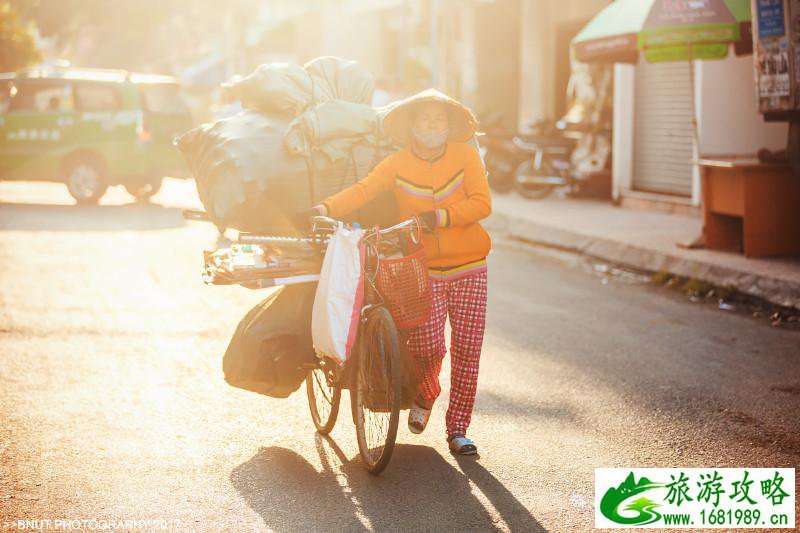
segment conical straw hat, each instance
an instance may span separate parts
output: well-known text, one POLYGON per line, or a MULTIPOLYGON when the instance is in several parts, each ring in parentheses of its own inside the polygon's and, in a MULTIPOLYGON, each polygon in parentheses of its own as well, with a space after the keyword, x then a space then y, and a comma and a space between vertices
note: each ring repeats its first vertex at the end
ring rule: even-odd
POLYGON ((443 104, 447 106, 449 119, 448 141, 465 142, 471 139, 475 133, 478 122, 471 110, 456 100, 435 89, 427 89, 398 102, 394 106, 384 119, 383 124, 383 131, 398 143, 404 145, 410 143, 412 120, 412 111, 414 107, 423 103, 432 102, 443 104))

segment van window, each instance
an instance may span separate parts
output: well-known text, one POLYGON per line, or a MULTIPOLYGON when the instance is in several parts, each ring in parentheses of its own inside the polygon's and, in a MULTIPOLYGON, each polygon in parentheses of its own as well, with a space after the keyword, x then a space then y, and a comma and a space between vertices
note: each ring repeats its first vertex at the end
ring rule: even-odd
POLYGON ((62 82, 51 82, 16 82, 12 87, 8 111, 61 112, 72 111, 73 105, 70 85, 62 82))
POLYGON ((113 85, 107 84, 80 83, 75 85, 75 100, 77 109, 81 111, 107 111, 116 110, 121 107, 120 95, 113 85))
POLYGON ((180 115, 189 114, 189 109, 180 92, 180 86, 167 84, 140 85, 140 93, 142 97, 142 104, 145 111, 160 114, 178 114, 180 115))

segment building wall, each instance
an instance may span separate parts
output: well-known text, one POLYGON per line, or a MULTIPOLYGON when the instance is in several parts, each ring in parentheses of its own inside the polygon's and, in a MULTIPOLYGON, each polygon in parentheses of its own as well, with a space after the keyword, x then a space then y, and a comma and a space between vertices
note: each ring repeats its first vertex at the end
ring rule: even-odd
POLYGON ((520 4, 519 0, 505 0, 496 3, 477 2, 473 11, 476 23, 473 41, 476 79, 476 93, 472 104, 482 120, 492 115, 502 119, 503 126, 512 129, 516 128, 518 120, 520 53, 520 4))
POLYGON ((612 130, 613 134, 612 147, 613 160, 612 165, 612 195, 615 200, 620 198, 626 191, 630 191, 633 187, 633 170, 634 166, 633 153, 634 134, 635 84, 635 66, 626 64, 615 64, 614 71, 613 123, 612 130))
POLYGON ((725 60, 700 62, 698 70, 700 91, 698 95, 700 144, 700 154, 704 156, 713 155, 754 155, 759 148, 782 149, 786 146, 788 125, 784 123, 766 123, 757 111, 752 56, 738 57, 732 55, 725 60))
POLYGON ((346 1, 319 3, 294 19, 295 30, 294 55, 292 60, 301 64, 323 55, 332 55, 360 62, 379 80, 400 77, 402 73, 402 63, 405 56, 406 43, 405 26, 410 18, 409 9, 397 7, 397 2, 386 1, 377 3, 373 6, 346 1))
POLYGON ((380 74, 384 52, 381 37, 382 21, 380 12, 369 12, 349 11, 346 5, 332 3, 323 5, 316 10, 308 13, 299 18, 298 23, 304 30, 298 39, 297 47, 302 62, 323 55, 332 55, 360 62, 372 72, 380 74))
POLYGON ((532 122, 539 120, 553 120, 559 118, 564 112, 564 97, 560 94, 566 90, 566 80, 563 73, 568 70, 570 49, 566 44, 570 33, 576 33, 582 26, 607 5, 611 3, 611 0, 522 0, 520 19, 520 72, 519 127, 524 130, 532 122))

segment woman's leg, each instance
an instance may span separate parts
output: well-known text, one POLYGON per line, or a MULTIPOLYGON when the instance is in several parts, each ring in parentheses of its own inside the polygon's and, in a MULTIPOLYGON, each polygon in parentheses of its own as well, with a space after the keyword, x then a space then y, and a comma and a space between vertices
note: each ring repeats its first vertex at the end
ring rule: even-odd
POLYGON ((432 302, 432 309, 430 318, 426 323, 412 331, 409 337, 408 346, 415 359, 418 379, 418 392, 421 397, 431 403, 438 397, 441 391, 439 380, 439 375, 443 358, 446 352, 445 337, 444 333, 447 314, 447 304, 444 283, 433 279, 432 302))
POLYGON ((456 433, 465 434, 470 423, 476 393, 480 358, 484 334, 487 296, 487 274, 486 271, 450 282, 447 293, 448 309, 452 331, 450 348, 451 360, 451 385, 449 406, 446 415, 446 427, 448 435, 456 433))

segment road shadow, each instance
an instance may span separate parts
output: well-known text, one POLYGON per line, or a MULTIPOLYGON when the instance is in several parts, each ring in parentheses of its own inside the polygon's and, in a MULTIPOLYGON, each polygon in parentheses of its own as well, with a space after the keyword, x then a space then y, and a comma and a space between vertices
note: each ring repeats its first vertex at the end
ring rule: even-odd
POLYGON ((525 419, 533 422, 547 420, 557 420, 578 427, 584 427, 584 421, 573 406, 565 402, 551 400, 546 404, 532 402, 524 398, 512 396, 504 392, 488 389, 482 389, 477 396, 473 411, 485 416, 498 417, 507 417, 517 419, 525 419))
POLYGON ((280 447, 263 447, 249 460, 231 471, 231 482, 252 509, 262 517, 267 528, 278 530, 327 531, 365 531, 497 530, 500 524, 473 493, 470 483, 474 484, 491 504, 504 523, 513 531, 545 531, 541 525, 507 488, 473 458, 457 458, 459 468, 455 468, 435 450, 425 446, 397 444, 390 465, 380 476, 372 476, 363 469, 359 457, 348 458, 332 439, 315 434, 315 443, 322 467, 320 472, 295 451, 280 447))
POLYGON ((123 205, 103 206, 86 206, 47 204, 29 204, 0 202, 0 231, 117 231, 124 230, 143 231, 176 228, 187 225, 180 208, 163 206, 156 204, 131 203, 123 205))

